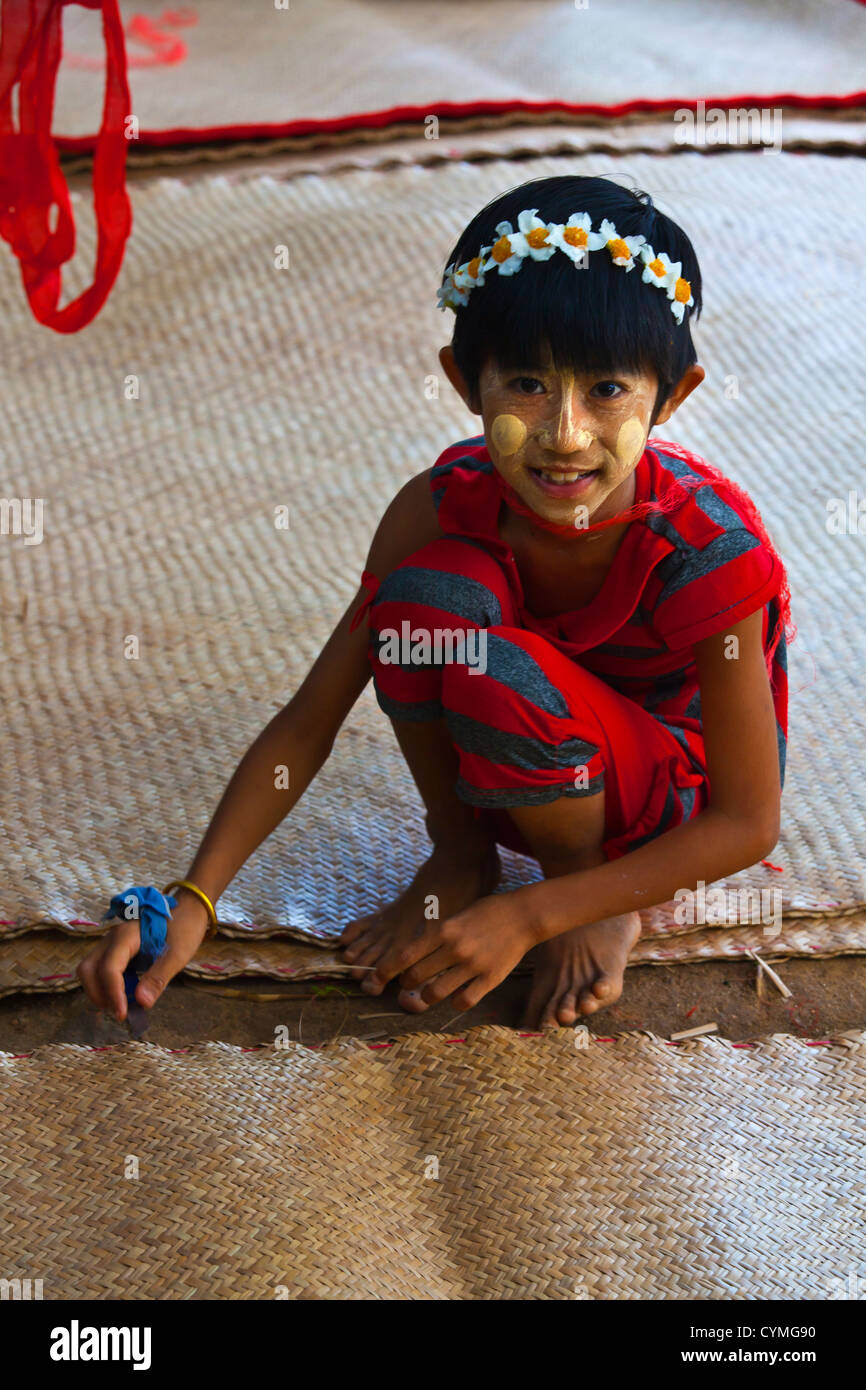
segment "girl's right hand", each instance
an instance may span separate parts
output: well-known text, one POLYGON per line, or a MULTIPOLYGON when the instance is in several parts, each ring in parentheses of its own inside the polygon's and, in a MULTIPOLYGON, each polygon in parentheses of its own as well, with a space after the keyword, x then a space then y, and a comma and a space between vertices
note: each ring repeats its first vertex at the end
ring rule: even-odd
MULTIPOLYGON (((137 920, 114 924, 77 967, 76 973, 92 1003, 98 1008, 112 1013, 121 1023, 127 1016, 127 1002, 123 978, 124 970, 140 949, 140 932, 137 920)), ((148 1009, 156 1002, 169 982, 194 956, 205 938, 208 925, 208 914, 203 904, 193 895, 178 889, 177 904, 168 921, 166 949, 140 979, 135 992, 136 1002, 148 1009)))

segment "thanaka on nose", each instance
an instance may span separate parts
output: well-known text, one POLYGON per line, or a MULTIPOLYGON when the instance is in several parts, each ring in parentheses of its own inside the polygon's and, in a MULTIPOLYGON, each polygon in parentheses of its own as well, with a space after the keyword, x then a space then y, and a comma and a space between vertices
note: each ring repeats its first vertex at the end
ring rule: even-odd
POLYGON ((560 379, 560 404, 552 425, 541 432, 539 442, 544 446, 562 454, 584 451, 590 447, 595 437, 583 424, 580 419, 577 398, 578 394, 573 375, 564 373, 560 379))

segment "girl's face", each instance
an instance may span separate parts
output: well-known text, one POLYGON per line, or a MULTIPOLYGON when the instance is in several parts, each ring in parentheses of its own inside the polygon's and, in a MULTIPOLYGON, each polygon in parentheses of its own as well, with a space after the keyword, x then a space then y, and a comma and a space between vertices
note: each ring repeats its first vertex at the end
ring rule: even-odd
POLYGON ((482 370, 479 386, 484 431, 490 457, 500 475, 539 517, 558 525, 580 528, 592 519, 601 520, 619 510, 621 497, 611 498, 633 472, 644 451, 657 391, 657 380, 652 372, 606 374, 598 371, 557 371, 552 368, 503 369, 490 360, 482 370))

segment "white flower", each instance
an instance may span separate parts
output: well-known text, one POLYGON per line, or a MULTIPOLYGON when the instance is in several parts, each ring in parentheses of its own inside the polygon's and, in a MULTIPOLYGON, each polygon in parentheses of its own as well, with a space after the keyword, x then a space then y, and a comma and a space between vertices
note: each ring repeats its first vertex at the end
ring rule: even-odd
POLYGON ((523 210, 518 216, 518 228, 526 248, 524 253, 536 260, 547 260, 554 254, 556 247, 550 240, 550 228, 548 224, 537 217, 537 209, 523 210))
POLYGON ((525 209, 518 214, 518 231, 514 230, 510 222, 502 221, 496 225, 497 240, 491 245, 482 246, 474 257, 458 266, 455 262, 448 266, 438 292, 439 307, 456 309, 467 304, 471 290, 484 285, 487 271, 495 269, 505 275, 513 275, 527 259, 549 260, 557 249, 564 251, 575 265, 586 266, 587 252, 606 248, 614 264, 632 270, 638 256, 643 267, 641 281, 665 290, 677 323, 682 324, 686 309, 695 305, 690 283, 681 276, 681 262, 672 262, 665 252, 655 252, 642 235, 620 236, 612 222, 604 218, 598 232, 593 232, 589 213, 572 213, 565 224, 543 222, 537 215, 537 209, 525 209))
POLYGON ((694 306, 694 299, 692 294, 690 282, 679 275, 680 266, 678 263, 676 267, 677 274, 675 281, 667 288, 668 297, 672 300, 671 310, 678 323, 682 323, 686 307, 694 306))
POLYGON ((634 256, 645 243, 645 238, 641 235, 621 237, 609 219, 603 219, 599 232, 590 234, 588 240, 589 250, 597 250, 606 247, 610 253, 614 264, 622 266, 629 272, 634 268, 634 256))
POLYGON ((569 256, 575 264, 584 265, 589 246, 589 237, 591 230, 591 216, 586 213, 573 213, 565 224, 550 224, 550 241, 569 256))
POLYGON ((496 230, 499 239, 491 246, 489 259, 484 262, 482 267, 484 271, 495 268, 502 274, 509 275, 520 269, 522 262, 529 250, 525 237, 519 232, 515 233, 509 221, 497 223, 496 230))
POLYGON ((485 276, 483 262, 485 257, 490 250, 490 246, 483 246, 476 257, 462 264, 454 273, 454 283, 458 290, 470 290, 484 284, 485 276))
POLYGON ((455 263, 453 263, 446 269, 444 277, 437 294, 438 307, 442 310, 449 308, 455 309, 460 305, 465 305, 468 301, 468 292, 463 291, 456 286, 454 277, 455 263))
POLYGON ((666 253, 656 253, 651 246, 645 245, 640 252, 640 257, 644 265, 642 280, 663 289, 668 289, 680 274, 681 267, 680 263, 672 263, 666 253))

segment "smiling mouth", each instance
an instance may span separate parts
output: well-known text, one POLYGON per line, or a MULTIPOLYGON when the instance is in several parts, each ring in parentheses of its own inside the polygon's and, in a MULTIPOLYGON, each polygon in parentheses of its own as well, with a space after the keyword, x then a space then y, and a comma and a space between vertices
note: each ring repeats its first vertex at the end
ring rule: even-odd
POLYGON ((547 483, 564 485, 573 483, 583 478, 594 476, 599 472, 601 468, 578 470, 568 470, 532 468, 528 470, 535 476, 542 479, 547 483))

